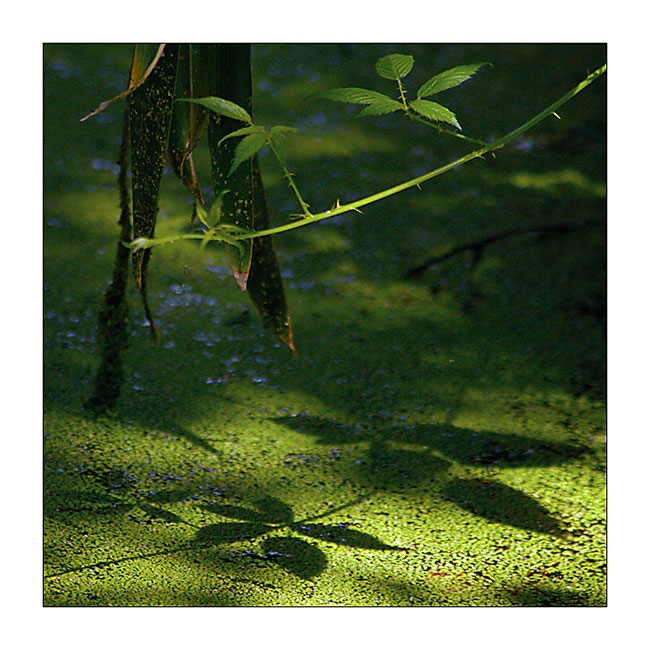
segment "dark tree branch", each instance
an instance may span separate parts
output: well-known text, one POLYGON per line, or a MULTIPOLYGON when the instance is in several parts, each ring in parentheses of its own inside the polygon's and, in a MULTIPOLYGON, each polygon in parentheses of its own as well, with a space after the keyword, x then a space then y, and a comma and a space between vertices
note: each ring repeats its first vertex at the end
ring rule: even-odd
POLYGON ((602 222, 596 221, 573 225, 563 223, 515 228, 491 235, 482 239, 455 247, 443 254, 431 257, 424 262, 410 269, 403 275, 403 279, 412 279, 420 276, 433 265, 443 262, 463 252, 470 251, 474 253, 476 264, 481 258, 485 247, 495 242, 526 234, 538 233, 543 236, 565 234, 585 229, 602 222))

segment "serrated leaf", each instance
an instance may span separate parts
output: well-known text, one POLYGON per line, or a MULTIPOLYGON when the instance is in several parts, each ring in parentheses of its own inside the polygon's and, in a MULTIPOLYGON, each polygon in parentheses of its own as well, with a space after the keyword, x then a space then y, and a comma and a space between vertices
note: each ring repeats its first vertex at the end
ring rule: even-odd
POLYGON ((335 88, 320 94, 317 96, 340 102, 356 104, 371 104, 386 100, 393 101, 391 98, 384 94, 376 91, 355 87, 346 87, 344 88, 335 88))
POLYGON ((240 137, 246 135, 259 133, 264 135, 265 131, 264 127, 255 125, 251 125, 234 131, 225 136, 220 140, 218 144, 219 146, 226 140, 233 137, 240 137))
POLYGON ((270 129, 270 134, 269 134, 276 152, 282 164, 286 164, 287 145, 286 136, 297 132, 297 129, 285 126, 275 126, 270 129))
POLYGON ((414 63, 414 59, 411 55, 397 54, 393 54, 382 57, 375 63, 376 72, 382 77, 391 80, 397 80, 403 78, 408 75, 412 68, 414 63))
POLYGON ((357 116, 360 117, 364 116, 386 114, 394 112, 398 110, 403 110, 404 106, 399 102, 385 96, 385 99, 379 99, 371 104, 370 104, 360 111, 357 116))
POLYGON ((282 135, 292 133, 297 133, 298 129, 291 127, 279 125, 275 125, 270 130, 270 135, 280 134, 282 135))
POLYGON ((206 97, 202 98, 180 98, 176 100, 196 103, 201 105, 217 114, 233 119, 246 122, 252 125, 252 118, 246 110, 233 102, 217 97, 206 97))
POLYGON ((429 96, 457 86, 471 78, 482 66, 486 65, 486 61, 482 63, 463 65, 452 68, 436 75, 423 84, 416 93, 418 98, 429 96))
POLYGON ((247 136, 243 138, 236 148, 233 162, 227 176, 231 176, 241 163, 255 156, 267 143, 267 137, 265 133, 255 133, 247 136))
POLYGON ((437 103, 428 100, 420 99, 416 99, 408 105, 413 110, 424 117, 433 121, 441 121, 451 124, 460 130, 462 130, 460 125, 457 120, 455 114, 447 108, 437 103))

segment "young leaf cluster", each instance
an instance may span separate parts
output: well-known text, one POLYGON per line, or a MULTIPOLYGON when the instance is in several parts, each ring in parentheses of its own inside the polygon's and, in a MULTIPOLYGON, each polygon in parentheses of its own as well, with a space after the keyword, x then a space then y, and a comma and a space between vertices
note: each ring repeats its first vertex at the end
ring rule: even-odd
POLYGON ((462 84, 478 72, 486 63, 479 63, 457 66, 437 74, 419 87, 413 100, 408 100, 402 81, 413 69, 414 56, 396 53, 379 58, 375 65, 376 72, 380 77, 396 82, 398 93, 397 100, 381 92, 355 87, 334 88, 317 96, 336 101, 346 103, 364 105, 358 116, 378 115, 402 111, 411 117, 424 118, 432 122, 443 122, 451 125, 460 131, 462 129, 454 113, 446 107, 427 98, 462 84))
POLYGON ((229 138, 238 137, 242 138, 235 150, 233 161, 228 173, 230 177, 241 164, 253 157, 267 145, 271 147, 283 164, 286 158, 286 150, 285 135, 297 132, 297 129, 286 126, 274 126, 268 131, 262 126, 254 124, 251 115, 242 107, 228 100, 217 97, 205 97, 203 98, 187 98, 177 99, 177 101, 185 101, 199 104, 219 115, 243 122, 247 125, 230 133, 220 140, 220 145, 229 138))

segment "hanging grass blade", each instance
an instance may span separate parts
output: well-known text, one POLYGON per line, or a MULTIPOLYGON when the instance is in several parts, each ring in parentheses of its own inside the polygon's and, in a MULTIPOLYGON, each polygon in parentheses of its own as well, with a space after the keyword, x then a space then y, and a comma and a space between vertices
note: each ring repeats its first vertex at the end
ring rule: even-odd
MULTIPOLYGON (((210 62, 209 73, 211 80, 210 93, 216 96, 205 100, 211 110, 208 136, 210 146, 215 194, 222 197, 222 218, 216 235, 226 243, 228 230, 250 231, 269 228, 269 216, 256 154, 259 148, 240 162, 229 176, 237 146, 236 135, 259 139, 252 141, 255 146, 266 143, 269 136, 259 127, 252 128, 252 88, 250 66, 250 46, 234 45, 213 46, 213 57, 210 62), (241 121, 248 123, 242 129, 241 121)), ((248 290, 251 300, 260 313, 264 327, 270 329, 295 353, 290 319, 281 276, 271 237, 251 238, 226 245, 233 274, 240 288, 248 290)), ((295 131, 287 126, 271 131, 274 137, 295 131)))
POLYGON ((99 313, 99 336, 102 352, 101 362, 94 379, 92 395, 83 406, 96 414, 103 413, 114 407, 120 394, 124 376, 122 359, 128 340, 128 324, 129 308, 126 296, 126 288, 128 279, 129 253, 128 243, 131 239, 131 222, 130 199, 127 183, 128 153, 129 134, 128 129, 128 112, 124 111, 124 115, 119 160, 120 171, 118 178, 121 211, 119 220, 120 230, 111 284, 105 292, 104 304, 99 313))
MULTIPOLYGON (((165 163, 173 104, 178 51, 178 45, 168 45, 147 80, 132 93, 129 104, 129 125, 131 136, 131 154, 133 209, 133 238, 145 237, 152 238, 155 230, 161 179, 165 163)), ((146 296, 146 271, 151 254, 151 248, 134 250, 132 257, 135 284, 141 293, 146 314, 150 324, 153 338, 157 339, 157 329, 151 317, 146 296)))
MULTIPOLYGON (((248 285, 248 290, 252 301, 261 315, 263 326, 273 331, 291 350, 293 354, 297 354, 293 341, 292 327, 279 266, 276 255, 272 237, 267 235, 256 240, 248 285)), ((267 204, 257 158, 253 162, 253 200, 254 222, 255 228, 261 230, 268 228, 270 223, 267 204)))
MULTIPOLYGON (((226 137, 241 129, 242 120, 251 126, 252 88, 250 61, 250 45, 224 44, 211 47, 209 62, 206 73, 210 82, 209 93, 214 96, 202 99, 198 102, 211 109, 208 130, 208 138, 211 157, 213 182, 215 195, 223 195, 222 212, 222 222, 232 224, 248 230, 253 230, 252 158, 246 159, 229 174, 237 145, 236 139, 226 137)), ((253 256, 253 240, 245 240, 239 248, 226 244, 231 270, 240 290, 246 290, 253 256)))
MULTIPOLYGON (((171 167, 177 176, 193 195, 198 204, 205 205, 192 156, 192 151, 199 139, 204 127, 207 123, 207 110, 199 104, 184 102, 175 102, 173 108, 169 139, 169 155, 171 167)), ((199 92, 203 92, 200 86, 202 78, 199 72, 202 67, 202 47, 190 44, 183 44, 179 46, 175 93, 176 97, 190 97, 199 92)))

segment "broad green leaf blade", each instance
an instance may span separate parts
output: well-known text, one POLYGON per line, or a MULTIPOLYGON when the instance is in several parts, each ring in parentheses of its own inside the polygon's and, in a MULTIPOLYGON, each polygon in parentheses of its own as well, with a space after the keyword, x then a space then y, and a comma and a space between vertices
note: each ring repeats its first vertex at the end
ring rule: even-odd
POLYGON ((386 96, 385 98, 379 98, 375 101, 367 106, 358 113, 357 117, 372 115, 388 114, 400 110, 404 110, 403 104, 386 96))
POLYGON ((253 157, 268 143, 268 139, 266 133, 257 133, 245 136, 236 147, 234 159, 227 176, 232 175, 241 163, 253 157))
POLYGON ((233 137, 239 137, 250 134, 264 134, 265 132, 264 127, 255 125, 250 125, 252 126, 244 127, 232 132, 222 138, 219 142, 219 147, 226 140, 233 137))
MULTIPOLYGON (((215 196, 223 196, 221 225, 230 224, 249 230, 253 229, 253 206, 251 173, 252 160, 245 160, 230 176, 228 172, 235 156, 236 142, 235 138, 226 140, 219 146, 223 138, 240 127, 239 120, 252 126, 252 89, 250 59, 250 44, 210 44, 210 56, 204 72, 208 80, 206 98, 216 98, 214 102, 207 102, 219 111, 210 113, 208 135, 214 191, 215 196)), ((238 246, 225 244, 233 277, 241 291, 246 290, 255 243, 253 239, 238 241, 238 246)))
POLYGON ((437 103, 422 99, 417 99, 409 104, 409 108, 410 108, 422 116, 433 121, 441 121, 451 124, 460 130, 462 130, 460 125, 457 120, 455 114, 447 108, 437 103))
POLYGON ((410 73, 414 63, 414 59, 411 55, 397 54, 392 54, 383 57, 378 60, 375 65, 376 71, 382 77, 391 80, 395 80, 402 79, 410 73))
MULTIPOLYGON (((175 174, 192 194, 199 205, 204 203, 200 185, 192 157, 192 151, 200 137, 202 129, 207 122, 207 110, 198 104, 183 102, 174 102, 169 140, 169 156, 170 164, 175 174)), ((192 73, 203 46, 183 44, 179 48, 175 93, 176 97, 192 97, 196 84, 192 77, 192 73)))
POLYGON ((280 135, 297 133, 298 129, 291 127, 279 125, 271 127, 270 131, 271 135, 280 135))
POLYGON ((235 120, 247 122, 252 125, 252 118, 246 110, 237 104, 228 100, 218 97, 205 97, 203 98, 180 98, 176 101, 182 101, 193 102, 201 105, 215 113, 235 120))
POLYGON ((463 65, 452 68, 436 75, 423 84, 417 91, 417 97, 420 98, 429 96, 457 86, 468 80, 482 67, 488 65, 485 61, 480 63, 463 65))
POLYGON ((283 165, 286 165, 287 152, 288 148, 287 141, 287 136, 298 132, 298 130, 292 127, 278 125, 271 128, 269 135, 276 153, 283 165))
POLYGON ((316 96, 339 102, 357 104, 370 104, 386 100, 393 101, 390 97, 382 93, 366 89, 355 87, 346 87, 344 88, 337 88, 321 93, 316 96))

